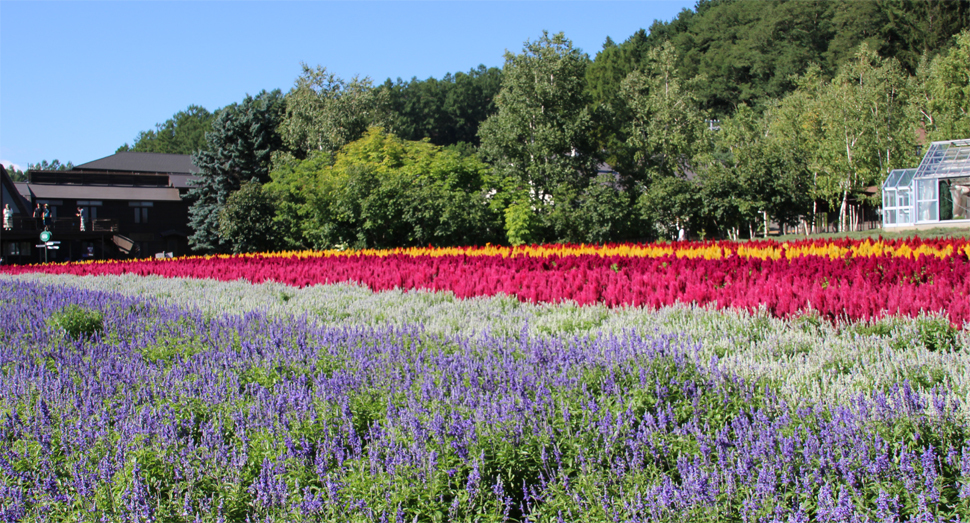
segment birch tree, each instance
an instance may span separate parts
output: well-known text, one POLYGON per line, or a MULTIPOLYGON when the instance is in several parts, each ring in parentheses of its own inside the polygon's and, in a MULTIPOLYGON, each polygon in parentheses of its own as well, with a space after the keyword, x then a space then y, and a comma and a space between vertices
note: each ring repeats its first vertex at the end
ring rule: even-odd
POLYGON ((585 90, 585 70, 590 60, 561 33, 550 35, 546 32, 535 42, 527 41, 520 55, 506 52, 502 76, 502 86, 496 99, 498 112, 487 119, 480 128, 481 150, 492 165, 504 193, 500 211, 508 217, 507 225, 524 222, 514 213, 505 213, 506 209, 511 208, 534 213, 536 220, 527 222, 546 230, 537 234, 518 232, 536 240, 567 236, 577 227, 571 222, 578 197, 596 172, 596 161, 591 140, 593 124, 588 106, 589 100, 585 90))
POLYGON ((822 169, 819 178, 820 188, 832 203, 838 202, 840 230, 849 230, 848 211, 850 197, 862 191, 866 186, 879 184, 891 169, 908 164, 915 147, 915 127, 907 99, 911 92, 910 81, 894 59, 884 60, 864 44, 857 51, 854 60, 845 63, 834 79, 823 89, 820 97, 823 135, 819 158, 822 169))

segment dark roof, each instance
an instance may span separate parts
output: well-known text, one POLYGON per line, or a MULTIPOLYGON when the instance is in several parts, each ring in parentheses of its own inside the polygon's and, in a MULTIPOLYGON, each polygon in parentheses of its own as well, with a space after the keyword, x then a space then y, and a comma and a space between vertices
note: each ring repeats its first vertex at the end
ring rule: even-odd
POLYGON ((137 152, 121 152, 90 162, 75 166, 73 170, 93 170, 177 174, 189 174, 198 172, 198 168, 193 164, 191 155, 137 152))
POLYGON ((31 194, 29 188, 29 184, 26 182, 13 182, 17 190, 23 198, 29 201, 31 194))
POLYGON ((12 203, 17 212, 25 214, 29 212, 29 202, 23 198, 19 191, 4 167, 0 164, 0 197, 3 201, 0 204, 0 209, 3 209, 3 204, 12 203), (4 195, 14 199, 9 202, 4 195))
POLYGON ((190 188, 195 186, 194 182, 198 181, 200 179, 198 177, 193 175, 177 174, 172 174, 168 177, 172 186, 181 189, 190 188))
POLYGON ((178 189, 162 187, 128 187, 106 186, 62 185, 30 184, 30 189, 36 199, 69 199, 92 200, 125 200, 158 201, 181 201, 178 189))

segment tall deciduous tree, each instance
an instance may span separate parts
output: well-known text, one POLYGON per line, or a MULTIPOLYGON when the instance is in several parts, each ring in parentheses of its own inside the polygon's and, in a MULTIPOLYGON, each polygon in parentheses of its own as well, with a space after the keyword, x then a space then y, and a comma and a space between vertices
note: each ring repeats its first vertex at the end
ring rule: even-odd
POLYGON ((323 151, 333 155, 343 146, 361 137, 370 125, 387 125, 390 116, 389 95, 384 89, 374 89, 369 78, 354 77, 348 82, 327 71, 325 67, 312 68, 302 63, 302 71, 294 86, 286 95, 286 112, 279 128, 279 132, 289 153, 298 159, 304 159, 313 151, 323 151))
POLYGON ((584 81, 588 58, 561 33, 551 36, 545 31, 539 40, 526 42, 521 54, 506 53, 501 90, 496 99, 499 111, 483 123, 479 131, 482 151, 491 162, 502 187, 509 193, 506 203, 528 203, 536 220, 520 220, 513 213, 512 218, 518 223, 536 224, 544 230, 530 233, 519 232, 519 236, 544 240, 567 239, 578 229, 575 214, 578 196, 597 172, 591 135, 593 125, 584 81))
POLYGON ((643 71, 638 70, 630 73, 621 85, 621 94, 630 110, 631 116, 627 145, 640 167, 654 179, 671 176, 685 177, 690 168, 689 164, 695 152, 694 146, 699 140, 704 125, 702 113, 697 109, 696 100, 690 88, 681 81, 676 66, 677 55, 672 45, 666 43, 659 48, 650 51, 643 71))
POLYGON ((946 53, 939 55, 930 62, 924 61, 918 72, 919 92, 918 107, 929 139, 935 141, 957 139, 970 137, 970 31, 964 31, 954 38, 956 45, 946 53))
POLYGON ((284 101, 279 89, 271 92, 262 91, 255 97, 247 96, 242 103, 231 105, 222 110, 213 125, 213 130, 206 135, 206 145, 195 157, 195 163, 199 169, 197 185, 191 189, 186 197, 192 202, 189 212, 189 223, 194 232, 189 238, 190 246, 197 251, 209 253, 226 251, 232 249, 232 242, 220 235, 219 215, 231 195, 245 182, 264 183, 268 181, 271 157, 273 153, 280 150, 282 142, 277 130, 284 112, 284 101))
POLYGON ((251 180, 243 183, 241 188, 230 195, 219 214, 219 236, 234 254, 278 250, 282 247, 277 242, 277 236, 273 221, 275 206, 270 193, 264 190, 260 183, 251 180))
POLYGON ((641 29, 620 45, 616 45, 609 38, 588 68, 586 74, 587 88, 594 111, 594 137, 597 148, 610 165, 625 175, 632 175, 638 168, 626 144, 629 137, 631 116, 626 100, 621 94, 621 84, 629 74, 644 67, 650 48, 646 32, 641 29))
POLYGON ((855 59, 843 65, 838 74, 822 91, 820 98, 823 136, 820 152, 821 173, 819 177, 819 185, 831 203, 839 205, 840 230, 847 230, 850 226, 847 214, 850 196, 854 196, 867 186, 880 184, 890 169, 908 165, 915 160, 911 157, 915 149, 915 119, 908 100, 913 90, 910 77, 904 73, 895 59, 882 59, 864 44, 856 52, 855 59))
POLYGON ((780 158, 783 166, 781 175, 792 179, 791 185, 800 191, 795 197, 798 202, 791 211, 798 214, 806 235, 815 230, 818 203, 825 197, 818 182, 818 175, 822 167, 820 150, 824 141, 822 123, 822 109, 819 99, 824 83, 818 66, 814 66, 796 80, 800 87, 780 101, 774 109, 771 125, 773 150, 780 158))
MULTIPOLYGON (((790 138, 779 130, 777 108, 772 106, 760 114, 742 104, 731 118, 722 121, 717 136, 718 145, 728 153, 724 161, 725 172, 732 180, 718 179, 716 175, 702 177, 705 184, 712 183, 717 187, 707 188, 706 195, 712 198, 723 197, 731 190, 728 195, 732 201, 734 217, 738 222, 732 225, 736 230, 747 225, 752 237, 759 228, 766 234, 771 220, 781 224, 794 225, 800 218, 807 214, 809 198, 804 167, 798 164, 787 147, 792 146, 790 138)), ((727 217, 721 208, 720 214, 727 217)))

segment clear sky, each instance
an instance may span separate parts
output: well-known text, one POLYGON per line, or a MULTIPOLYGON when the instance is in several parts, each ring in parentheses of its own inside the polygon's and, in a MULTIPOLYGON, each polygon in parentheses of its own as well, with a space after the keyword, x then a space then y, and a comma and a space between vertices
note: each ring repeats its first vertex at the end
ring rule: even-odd
POLYGON ((544 30, 563 33, 593 58, 608 36, 619 44, 641 28, 648 29, 655 19, 667 21, 696 4, 695 0, 527 2, 476 1, 386 2, 168 1, 50 2, 0 0, 0 160, 23 167, 46 159, 84 163, 113 154, 117 148, 194 103, 212 111, 265 89, 290 90, 303 62, 322 66, 346 80, 356 75, 381 83, 388 78, 439 78, 450 72, 466 71, 481 64, 502 67, 504 51, 521 52, 524 41, 537 39, 544 30))

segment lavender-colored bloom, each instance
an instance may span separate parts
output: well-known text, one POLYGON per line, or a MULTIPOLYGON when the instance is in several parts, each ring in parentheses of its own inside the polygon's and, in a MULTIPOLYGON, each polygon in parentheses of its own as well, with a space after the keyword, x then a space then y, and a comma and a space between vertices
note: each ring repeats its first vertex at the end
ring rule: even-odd
POLYGON ((38 520, 45 507, 88 506, 110 521, 162 503, 185 518, 241 516, 228 491, 249 493, 245 517, 254 521, 284 521, 299 513, 326 519, 400 518, 411 509, 399 497, 413 495, 448 517, 517 518, 531 522, 564 516, 593 509, 605 520, 636 521, 725 512, 764 521, 800 521, 810 516, 805 508, 818 501, 818 520, 900 519, 899 501, 870 490, 883 484, 925 495, 922 517, 935 516, 935 492, 966 489, 968 447, 951 437, 936 446, 883 440, 882 428, 901 422, 962 424, 953 388, 926 393, 904 383, 883 393, 833 396, 792 390, 738 369, 731 353, 712 359, 709 345, 648 329, 604 330, 593 335, 538 334, 527 328, 511 334, 442 334, 419 325, 390 323, 324 324, 316 317, 252 310, 222 313, 138 297, 0 281, 0 308, 8 320, 0 325, 0 341, 11 350, 0 352, 0 437, 14 444, 0 450, 0 511, 38 520), (68 302, 105 311, 105 336, 78 341, 58 337, 38 310, 57 310, 68 302), (93 504, 119 480, 127 487, 124 508, 93 504), (144 477, 123 475, 140 456, 152 456, 153 490, 144 477), (523 483, 508 491, 499 475, 512 463, 523 483), (941 472, 944 465, 964 470, 956 485, 941 472), (22 469, 30 451, 34 468, 22 469))

